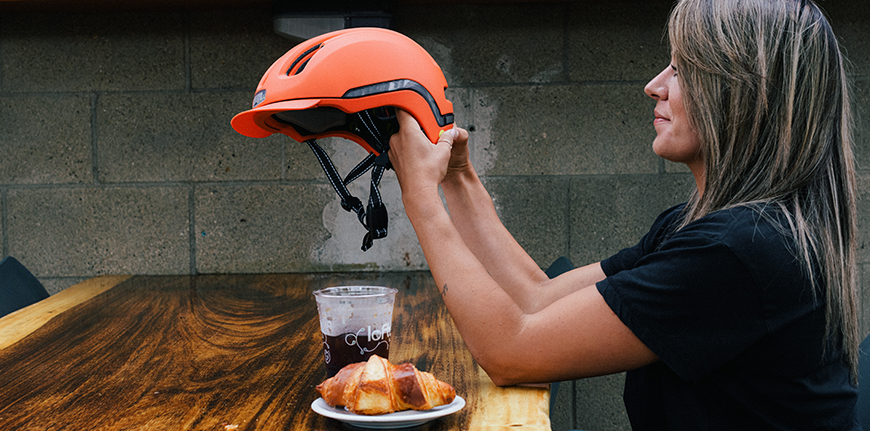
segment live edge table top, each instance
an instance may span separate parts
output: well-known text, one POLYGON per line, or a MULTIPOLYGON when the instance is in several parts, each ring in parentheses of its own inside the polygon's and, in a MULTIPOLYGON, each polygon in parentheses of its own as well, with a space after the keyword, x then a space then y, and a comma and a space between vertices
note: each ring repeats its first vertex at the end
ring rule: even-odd
POLYGON ((373 273, 356 273, 166 276, 102 276, 87 280, 45 300, 0 319, 0 429, 33 430, 346 430, 346 425, 313 412, 311 405, 319 396, 314 387, 325 379, 320 332, 313 291, 330 285, 388 285, 399 289, 393 317, 390 362, 408 362, 452 385, 467 404, 463 409, 422 426, 428 430, 490 430, 501 429, 550 430, 548 387, 496 387, 473 360, 441 300, 428 272, 373 273))

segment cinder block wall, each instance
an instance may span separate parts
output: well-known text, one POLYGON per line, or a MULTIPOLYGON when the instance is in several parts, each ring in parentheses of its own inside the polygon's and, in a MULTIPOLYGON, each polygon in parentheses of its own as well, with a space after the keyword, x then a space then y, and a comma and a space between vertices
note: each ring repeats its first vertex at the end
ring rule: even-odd
MULTIPOLYGON (((106 273, 163 274, 325 271, 385 271, 426 269, 426 263, 403 211, 394 175, 389 172, 381 186, 391 215, 389 236, 364 254, 359 249, 363 232, 354 215, 344 212, 307 147, 282 137, 249 140, 230 129, 229 118, 250 106, 254 88, 266 68, 295 43, 273 34, 269 8, 65 13, 5 13, 0 16, 0 227, 3 254, 18 257, 54 294, 83 279, 106 273)), ((515 4, 396 5, 393 27, 421 43, 441 65, 447 77, 458 124, 472 131, 473 162, 490 190, 503 221, 543 268, 563 254, 579 265, 598 260, 635 243, 660 211, 687 198, 693 181, 685 168, 659 160, 651 151, 653 102, 643 94, 643 85, 669 63, 662 35, 671 1, 593 1, 515 4)), ((862 198, 870 192, 870 129, 867 122, 870 91, 870 7, 866 2, 824 1, 853 65, 859 114, 858 157, 862 198)), ((618 375, 563 384, 553 416, 554 429, 628 430, 620 396, 622 376, 618 375)), ((323 142, 342 170, 349 170, 364 154, 347 140, 323 142)), ((860 203, 862 280, 867 284, 870 255, 867 248, 870 211, 866 198, 860 203)), ((351 190, 366 197, 368 185, 362 180, 351 190)), ((869 330, 866 310, 861 314, 865 334, 869 330)))

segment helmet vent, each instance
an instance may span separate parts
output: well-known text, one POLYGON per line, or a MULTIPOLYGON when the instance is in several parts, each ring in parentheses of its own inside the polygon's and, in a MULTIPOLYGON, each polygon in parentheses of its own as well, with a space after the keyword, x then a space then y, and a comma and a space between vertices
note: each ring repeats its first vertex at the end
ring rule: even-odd
POLYGON ((321 48, 324 44, 319 44, 307 50, 294 60, 286 72, 287 76, 299 74, 304 68, 307 64, 311 57, 313 56, 314 52, 321 48), (297 64, 300 67, 296 68, 297 64), (296 69, 294 72, 294 67, 296 69))

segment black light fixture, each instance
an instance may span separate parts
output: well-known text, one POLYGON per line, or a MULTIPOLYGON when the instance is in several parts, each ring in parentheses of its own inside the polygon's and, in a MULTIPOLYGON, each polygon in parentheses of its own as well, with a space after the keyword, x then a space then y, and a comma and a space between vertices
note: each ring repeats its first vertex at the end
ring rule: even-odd
POLYGON ((391 28, 392 15, 388 12, 389 6, 388 1, 363 1, 333 0, 308 1, 290 0, 277 0, 273 7, 273 27, 275 32, 280 35, 291 39, 302 40, 308 39, 321 34, 342 29, 360 27, 370 27, 391 28))

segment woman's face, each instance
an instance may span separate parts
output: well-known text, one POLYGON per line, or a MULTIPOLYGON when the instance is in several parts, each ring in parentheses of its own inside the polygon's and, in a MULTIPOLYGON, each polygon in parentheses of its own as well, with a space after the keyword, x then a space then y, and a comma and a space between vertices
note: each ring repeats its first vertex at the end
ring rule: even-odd
POLYGON ((703 168, 703 162, 701 157, 699 136, 690 125, 683 101, 677 78, 678 72, 674 66, 670 65, 646 85, 645 90, 646 94, 656 100, 654 125, 657 135, 653 143, 653 150, 659 156, 667 160, 687 164, 695 173, 695 168, 703 168))

